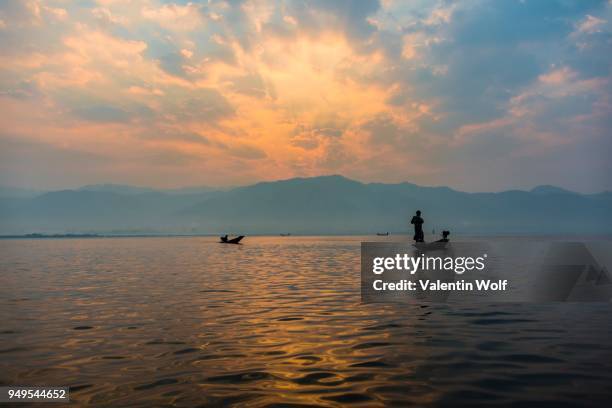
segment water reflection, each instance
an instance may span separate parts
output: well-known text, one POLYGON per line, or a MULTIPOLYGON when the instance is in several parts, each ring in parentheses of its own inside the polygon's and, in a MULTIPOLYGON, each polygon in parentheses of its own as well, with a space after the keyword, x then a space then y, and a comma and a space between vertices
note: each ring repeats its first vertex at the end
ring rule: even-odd
POLYGON ((0 290, 1 343, 0 378, 2 384, 71 385, 72 399, 81 405, 120 406, 128 405, 225 406, 338 406, 347 404, 367 406, 446 405, 451 404, 560 402, 598 405, 609 399, 612 359, 610 307, 601 304, 499 305, 485 306, 361 304, 359 290, 359 238, 318 237, 264 238, 249 238, 243 246, 218 245, 213 238, 145 238, 0 241, 0 267, 3 284, 0 290))

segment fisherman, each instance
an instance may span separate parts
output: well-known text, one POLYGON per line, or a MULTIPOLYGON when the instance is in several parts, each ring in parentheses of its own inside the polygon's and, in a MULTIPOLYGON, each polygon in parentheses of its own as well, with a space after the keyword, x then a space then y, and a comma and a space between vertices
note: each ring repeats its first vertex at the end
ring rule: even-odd
POLYGON ((415 225, 414 226, 414 238, 415 242, 419 243, 420 242, 424 242, 424 233, 422 228, 424 223, 424 221, 422 217, 421 216, 421 212, 419 209, 417 212, 416 210, 416 215, 412 217, 411 224, 415 225))

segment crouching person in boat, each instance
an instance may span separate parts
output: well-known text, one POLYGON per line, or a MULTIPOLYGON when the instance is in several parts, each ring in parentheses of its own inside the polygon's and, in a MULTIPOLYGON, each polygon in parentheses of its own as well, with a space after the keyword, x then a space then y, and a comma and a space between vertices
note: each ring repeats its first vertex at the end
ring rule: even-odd
POLYGON ((434 242, 442 243, 446 243, 449 242, 449 238, 447 237, 451 234, 450 233, 448 230, 444 230, 443 232, 442 230, 442 239, 440 239, 434 242))

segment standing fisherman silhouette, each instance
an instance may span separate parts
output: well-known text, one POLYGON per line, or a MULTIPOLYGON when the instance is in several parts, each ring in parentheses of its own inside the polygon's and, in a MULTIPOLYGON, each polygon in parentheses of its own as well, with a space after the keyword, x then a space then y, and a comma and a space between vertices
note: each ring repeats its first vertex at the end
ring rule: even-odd
POLYGON ((424 233, 422 227, 424 223, 424 221, 422 217, 421 216, 421 212, 419 209, 417 212, 416 210, 416 215, 412 217, 411 224, 413 224, 415 233, 414 234, 414 238, 415 242, 424 242, 424 233))

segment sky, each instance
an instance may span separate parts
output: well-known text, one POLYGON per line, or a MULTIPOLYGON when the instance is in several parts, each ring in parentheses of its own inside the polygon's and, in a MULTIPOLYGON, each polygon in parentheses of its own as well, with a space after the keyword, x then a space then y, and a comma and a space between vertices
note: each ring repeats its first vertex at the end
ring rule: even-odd
POLYGON ((564 0, 480 1, 393 0, 171 2, 152 0, 116 0, 52 1, 0 1, 0 185, 41 189, 69 188, 87 184, 116 183, 168 188, 199 185, 234 186, 269 180, 337 174, 366 182, 411 182, 423 185, 444 185, 466 191, 495 191, 551 184, 583 192, 612 191, 612 1, 564 0))

